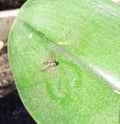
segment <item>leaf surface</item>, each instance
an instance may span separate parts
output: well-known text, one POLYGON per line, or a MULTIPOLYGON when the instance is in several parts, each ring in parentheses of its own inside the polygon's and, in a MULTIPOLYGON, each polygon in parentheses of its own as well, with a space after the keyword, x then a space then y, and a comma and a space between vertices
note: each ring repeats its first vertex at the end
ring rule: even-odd
POLYGON ((62 123, 71 124, 75 124, 79 123, 88 124, 109 124, 118 123, 119 119, 119 106, 120 102, 119 98, 120 82, 120 34, 120 6, 108 0, 88 0, 84 1, 74 0, 66 0, 62 1, 58 0, 29 0, 21 9, 12 28, 9 38, 9 56, 10 64, 19 94, 26 108, 38 124, 64 124, 62 123), (56 66, 52 67, 45 67, 45 62, 53 61, 54 60, 60 63, 56 66), (44 67, 46 71, 41 71, 44 67))

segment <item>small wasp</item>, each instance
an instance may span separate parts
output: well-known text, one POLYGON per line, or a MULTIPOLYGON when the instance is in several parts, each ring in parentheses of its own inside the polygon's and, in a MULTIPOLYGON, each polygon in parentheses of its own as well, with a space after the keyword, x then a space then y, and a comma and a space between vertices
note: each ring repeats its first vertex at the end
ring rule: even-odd
POLYGON ((43 62, 43 64, 50 67, 57 66, 59 63, 56 61, 46 61, 48 62, 43 62))
POLYGON ((50 54, 50 59, 47 61, 43 62, 43 66, 44 65, 40 70, 39 68, 38 72, 34 75, 33 79, 29 82, 29 85, 32 84, 33 81, 35 81, 37 76, 41 73, 46 71, 51 68, 53 68, 59 64, 59 62, 55 60, 55 57, 53 57, 53 53, 50 54))
MULTIPOLYGON (((59 63, 58 61, 52 59, 50 60, 42 63, 45 65, 41 70, 42 71, 44 71, 48 69, 49 68, 57 66, 59 63)), ((51 56, 51 58, 52 58, 52 57, 51 56)))

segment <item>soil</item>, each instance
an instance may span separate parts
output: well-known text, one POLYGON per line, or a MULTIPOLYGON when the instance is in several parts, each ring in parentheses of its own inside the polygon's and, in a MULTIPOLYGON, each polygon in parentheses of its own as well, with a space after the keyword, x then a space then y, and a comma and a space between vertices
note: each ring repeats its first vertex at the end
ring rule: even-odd
POLYGON ((20 8, 22 5, 26 0, 0 0, 0 10, 7 10, 11 9, 20 8))
POLYGON ((0 51, 0 98, 1 98, 8 94, 16 89, 15 86, 14 82, 10 69, 8 62, 7 51, 7 46, 6 43, 0 51))
POLYGON ((36 124, 27 112, 24 107, 20 99, 16 89, 14 81, 12 75, 12 73, 11 73, 8 61, 7 50, 7 44, 3 44, 5 45, 0 49, 0 124, 36 124))

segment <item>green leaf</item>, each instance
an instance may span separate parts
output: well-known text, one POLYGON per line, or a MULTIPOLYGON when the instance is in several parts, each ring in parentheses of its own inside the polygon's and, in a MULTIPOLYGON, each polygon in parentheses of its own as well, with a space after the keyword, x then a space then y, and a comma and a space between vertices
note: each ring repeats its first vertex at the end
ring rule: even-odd
POLYGON ((120 23, 120 6, 113 2, 108 0, 63 0, 29 0, 22 8, 19 13, 12 28, 9 38, 9 58, 10 64, 19 94, 26 108, 38 124, 77 124, 79 123, 84 124, 116 124, 119 122, 120 88, 120 23), (60 63, 52 67, 48 64, 53 64, 54 61, 60 63))

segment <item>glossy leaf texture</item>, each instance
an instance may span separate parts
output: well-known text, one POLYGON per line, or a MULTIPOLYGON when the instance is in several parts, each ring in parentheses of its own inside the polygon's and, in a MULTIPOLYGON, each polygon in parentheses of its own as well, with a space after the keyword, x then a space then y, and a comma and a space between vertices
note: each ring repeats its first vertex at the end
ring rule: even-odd
POLYGON ((19 94, 26 108, 38 124, 108 124, 119 123, 120 97, 120 27, 120 5, 109 0, 33 0, 28 0, 21 9, 13 25, 9 38, 9 58, 10 64, 19 94), (50 62, 53 64, 54 61, 60 63, 51 67, 50 62))

